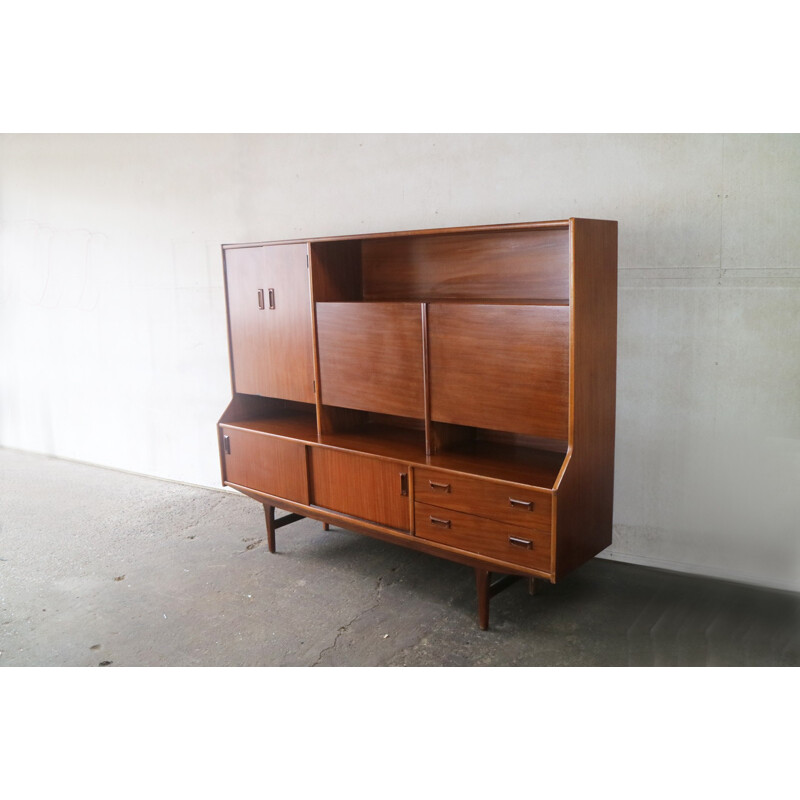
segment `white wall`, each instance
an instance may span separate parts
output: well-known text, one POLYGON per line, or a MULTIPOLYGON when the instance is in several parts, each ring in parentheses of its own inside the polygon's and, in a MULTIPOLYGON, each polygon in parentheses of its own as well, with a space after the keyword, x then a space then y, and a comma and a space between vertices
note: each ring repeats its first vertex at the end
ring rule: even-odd
POLYGON ((620 258, 617 456, 613 558, 799 589, 798 542, 800 491, 800 135, 550 135, 0 135, 0 441, 4 445, 210 486, 219 486, 214 424, 230 396, 220 253, 220 243, 585 216, 619 220, 620 258))

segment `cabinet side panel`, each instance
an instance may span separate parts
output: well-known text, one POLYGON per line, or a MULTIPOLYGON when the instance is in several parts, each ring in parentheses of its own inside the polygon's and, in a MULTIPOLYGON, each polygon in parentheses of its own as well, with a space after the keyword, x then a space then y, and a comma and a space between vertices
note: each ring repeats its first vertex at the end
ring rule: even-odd
POLYGON ((571 406, 571 456, 556 494, 556 573, 560 577, 609 546, 612 534, 615 432, 617 302, 617 223, 610 221, 574 220, 573 237, 573 350, 571 406))
POLYGON ((312 487, 312 504, 402 530, 410 530, 410 515, 407 489, 408 467, 400 462, 379 459, 326 448, 312 446, 309 453, 312 487), (406 475, 405 481, 401 480, 402 473, 406 475))

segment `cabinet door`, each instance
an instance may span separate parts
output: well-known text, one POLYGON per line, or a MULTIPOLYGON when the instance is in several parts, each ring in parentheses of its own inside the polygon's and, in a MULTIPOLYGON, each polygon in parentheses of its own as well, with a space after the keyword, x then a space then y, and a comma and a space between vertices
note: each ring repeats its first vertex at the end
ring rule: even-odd
POLYGON ((321 398, 324 404, 400 416, 423 418, 425 413, 423 389, 423 338, 421 305, 414 303, 331 303, 317 303, 317 320, 320 370, 321 398))
POLYGON ((402 530, 409 530, 410 514, 408 491, 408 466, 403 463, 319 447, 311 446, 310 453, 312 504, 402 530))
POLYGON ((222 426, 223 454, 226 482, 304 504, 308 504, 308 486, 305 447, 302 443, 271 436, 261 433, 222 426))
POLYGON ((310 403, 315 403, 310 294, 305 244, 289 244, 227 249, 225 256, 230 335, 235 392, 265 396, 310 403))
POLYGON ((510 431, 564 441, 568 435, 569 379, 569 307, 538 306, 432 304, 428 311, 429 326, 431 390, 431 415, 433 420, 495 430, 510 431))

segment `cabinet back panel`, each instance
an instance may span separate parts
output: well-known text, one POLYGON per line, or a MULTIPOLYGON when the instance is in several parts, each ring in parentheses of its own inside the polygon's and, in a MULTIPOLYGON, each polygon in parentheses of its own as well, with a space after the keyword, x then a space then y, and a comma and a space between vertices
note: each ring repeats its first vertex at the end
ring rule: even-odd
POLYGON ((406 417, 424 418, 422 332, 422 314, 420 305, 412 303, 318 303, 316 307, 321 399, 322 404, 406 417))
POLYGON ((306 265, 306 246, 300 244, 229 249, 225 256, 230 335, 235 391, 244 394, 267 396, 310 403, 315 402, 313 387, 314 373, 308 271, 306 265), (274 309, 269 309, 270 289, 274 297, 274 309))
POLYGON ((431 418, 437 421, 526 434, 558 440, 568 439, 569 355, 569 308, 550 306, 512 306, 433 304, 428 309, 431 391, 431 418))
POLYGON ((497 233, 488 232, 373 239, 364 240, 362 245, 363 296, 365 300, 438 300, 453 299, 476 300, 544 300, 567 301, 569 297, 569 235, 567 230, 540 230, 497 233))

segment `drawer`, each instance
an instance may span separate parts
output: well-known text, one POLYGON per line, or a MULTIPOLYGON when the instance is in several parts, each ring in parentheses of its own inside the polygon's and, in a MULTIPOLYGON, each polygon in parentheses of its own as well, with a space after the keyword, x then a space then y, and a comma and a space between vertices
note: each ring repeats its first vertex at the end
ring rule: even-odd
POLYGON ((522 566, 550 572, 550 532, 536 529, 524 530, 519 527, 418 502, 415 505, 415 520, 417 537, 522 566))
POLYGON ((307 504, 309 499, 305 447, 302 443, 288 440, 258 432, 223 426, 221 443, 226 482, 296 502, 307 504))
POLYGON ((551 494, 533 489, 521 488, 514 484, 501 483, 428 468, 415 469, 414 478, 415 500, 448 509, 460 511, 524 527, 550 531, 551 523, 551 494))

